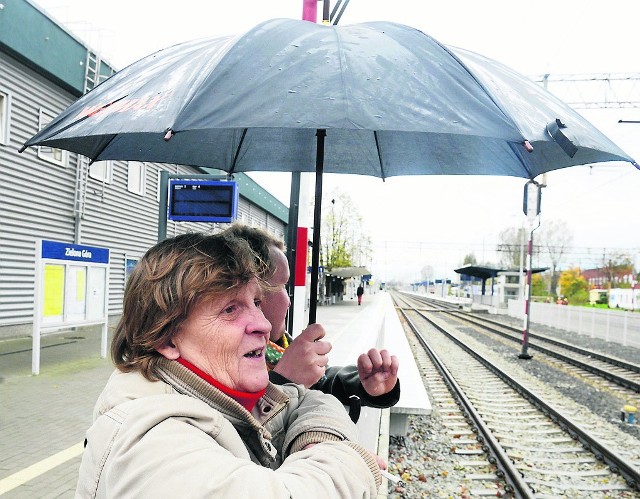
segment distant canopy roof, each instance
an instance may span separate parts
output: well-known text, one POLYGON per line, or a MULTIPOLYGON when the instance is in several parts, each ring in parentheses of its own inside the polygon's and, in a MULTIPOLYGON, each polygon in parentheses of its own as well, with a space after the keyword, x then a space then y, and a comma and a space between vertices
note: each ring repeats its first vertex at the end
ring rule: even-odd
POLYGON ((345 279, 354 277, 358 277, 366 275, 370 275, 372 273, 365 267, 337 267, 329 270, 325 270, 325 275, 331 275, 345 279))
MULTIPOLYGON (((466 265, 453 271, 459 274, 479 278, 485 280, 496 276, 502 272, 508 272, 519 271, 519 269, 510 269, 486 267, 471 265, 466 265)), ((539 268, 532 268, 532 273, 539 273, 548 270, 548 267, 543 267, 539 268)))

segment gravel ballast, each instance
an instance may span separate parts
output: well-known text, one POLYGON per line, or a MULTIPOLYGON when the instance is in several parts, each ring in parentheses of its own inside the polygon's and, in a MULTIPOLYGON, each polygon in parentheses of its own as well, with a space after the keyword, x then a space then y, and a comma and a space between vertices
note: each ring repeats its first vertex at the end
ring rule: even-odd
MULTIPOLYGON (((403 477, 404 486, 389 484, 388 498, 452 497, 461 498, 471 497, 465 476, 468 472, 451 452, 452 442, 435 403, 431 416, 411 416, 408 435, 403 439, 391 438, 389 445, 389 471, 403 477)), ((554 389, 570 402, 593 419, 597 424, 608 427, 628 441, 627 446, 640 448, 640 425, 621 421, 621 408, 626 404, 640 405, 640 400, 629 400, 628 394, 623 396, 617 391, 595 386, 587 380, 573 374, 571 370, 558 368, 531 349, 532 359, 527 360, 517 359, 517 346, 498 342, 484 335, 472 332, 471 328, 458 326, 458 330, 471 335, 481 348, 485 346, 493 358, 526 381, 548 385, 549 389, 554 389)), ((640 353, 639 349, 531 323, 530 332, 559 339, 587 349, 613 356, 640 365, 640 353)), ((521 325, 521 321, 499 316, 500 320, 517 327, 521 325)), ((426 389, 433 400, 429 382, 426 389)), ((627 497, 636 497, 633 492, 627 497)))

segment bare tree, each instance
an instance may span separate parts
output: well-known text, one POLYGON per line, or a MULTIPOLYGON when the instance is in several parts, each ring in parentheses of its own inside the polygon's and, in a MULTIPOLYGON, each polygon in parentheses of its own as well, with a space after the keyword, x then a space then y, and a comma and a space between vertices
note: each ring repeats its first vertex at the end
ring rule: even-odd
POLYGON ((515 227, 510 227, 501 231, 499 235, 500 242, 497 249, 501 254, 500 265, 512 269, 519 268, 521 263, 521 258, 523 263, 526 262, 526 232, 523 228, 515 227))
POLYGON ((607 280, 606 285, 608 288, 615 287, 627 288, 632 286, 632 283, 625 279, 625 276, 634 275, 633 263, 630 255, 624 254, 618 252, 608 257, 603 253, 603 264, 602 269, 606 276, 607 280))
POLYGON ((430 265, 425 265, 421 270, 421 276, 423 281, 432 281, 434 277, 434 270, 432 266, 430 265))
POLYGON ((543 248, 550 264, 551 270, 550 286, 549 293, 554 295, 558 284, 559 276, 557 272, 562 259, 573 240, 573 236, 566 221, 562 220, 550 220, 544 222, 537 233, 538 245, 543 248))
POLYGON ((463 265, 468 265, 466 264, 475 265, 477 264, 477 260, 474 254, 472 253, 466 255, 465 256, 463 260, 463 265))
POLYGON ((372 254, 372 245, 370 236, 363 229, 363 220, 357 208, 348 194, 337 189, 331 193, 322 209, 323 217, 321 231, 321 264, 329 268, 343 267, 355 265, 362 266, 369 262, 372 254))

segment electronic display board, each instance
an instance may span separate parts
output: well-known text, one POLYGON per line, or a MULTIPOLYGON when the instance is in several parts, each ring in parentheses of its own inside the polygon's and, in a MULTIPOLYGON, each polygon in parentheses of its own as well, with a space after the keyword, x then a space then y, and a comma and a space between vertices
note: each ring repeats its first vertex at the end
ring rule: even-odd
POLYGON ((211 222, 229 223, 235 220, 237 216, 238 194, 237 183, 233 181, 195 180, 188 180, 170 179, 169 187, 168 220, 180 221, 211 222))

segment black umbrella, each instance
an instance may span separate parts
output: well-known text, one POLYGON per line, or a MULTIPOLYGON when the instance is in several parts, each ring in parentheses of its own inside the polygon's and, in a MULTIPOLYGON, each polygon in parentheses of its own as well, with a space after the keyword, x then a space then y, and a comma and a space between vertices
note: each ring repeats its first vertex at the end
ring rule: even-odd
MULTIPOLYGON (((162 50, 126 67, 77 101, 22 146, 46 145, 79 153, 95 161, 113 159, 171 163, 216 168, 230 173, 242 171, 286 171, 317 172, 312 269, 318 269, 322 172, 371 175, 383 178, 398 175, 504 175, 532 179, 546 171, 602 161, 634 161, 580 115, 533 82, 498 63, 466 50, 447 47, 417 29, 385 21, 343 26, 322 25, 300 20, 276 19, 263 22, 243 35, 192 41, 162 50)), ((317 294, 317 271, 312 271, 310 321, 314 323, 317 294)))

